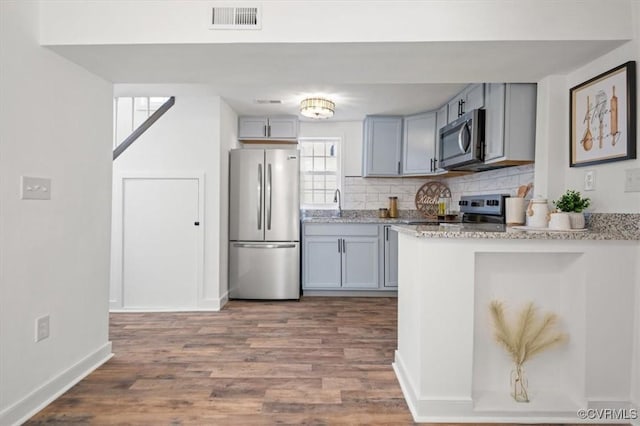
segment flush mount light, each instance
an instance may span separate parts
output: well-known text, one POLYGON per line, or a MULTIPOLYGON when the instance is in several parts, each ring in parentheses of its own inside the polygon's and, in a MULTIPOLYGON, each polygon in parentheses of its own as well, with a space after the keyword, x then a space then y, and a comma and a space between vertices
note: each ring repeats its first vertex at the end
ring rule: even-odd
POLYGON ((314 119, 328 119, 334 115, 335 107, 335 103, 329 100, 324 98, 317 97, 315 98, 308 98, 301 101, 300 107, 300 111, 301 115, 314 119))

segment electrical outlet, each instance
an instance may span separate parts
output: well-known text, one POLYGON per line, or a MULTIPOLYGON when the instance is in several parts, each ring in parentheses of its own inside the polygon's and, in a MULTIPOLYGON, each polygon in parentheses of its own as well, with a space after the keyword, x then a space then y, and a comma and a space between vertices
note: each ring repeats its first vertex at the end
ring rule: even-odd
POLYGON ((584 190, 587 191, 591 191, 595 190, 595 172, 594 170, 590 170, 585 172, 584 179, 584 190))
POLYGON ((627 169, 625 177, 625 192, 640 192, 640 167, 635 169, 627 169))
POLYGON ((50 319, 49 315, 45 315, 47 316, 40 317, 36 319, 36 332, 35 341, 38 342, 43 340, 49 337, 50 333, 50 319))
POLYGON ((26 200, 51 200, 51 179, 22 176, 21 179, 21 199, 26 200))

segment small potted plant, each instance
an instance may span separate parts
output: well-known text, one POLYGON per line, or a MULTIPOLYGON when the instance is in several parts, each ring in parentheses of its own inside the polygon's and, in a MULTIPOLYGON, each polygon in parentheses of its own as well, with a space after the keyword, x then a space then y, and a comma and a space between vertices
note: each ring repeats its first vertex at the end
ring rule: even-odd
POLYGON ((567 190, 567 192, 558 199, 553 201, 554 206, 561 212, 569 213, 571 225, 571 229, 582 229, 585 225, 585 221, 583 211, 590 206, 591 200, 588 198, 582 198, 580 192, 572 190, 567 190))

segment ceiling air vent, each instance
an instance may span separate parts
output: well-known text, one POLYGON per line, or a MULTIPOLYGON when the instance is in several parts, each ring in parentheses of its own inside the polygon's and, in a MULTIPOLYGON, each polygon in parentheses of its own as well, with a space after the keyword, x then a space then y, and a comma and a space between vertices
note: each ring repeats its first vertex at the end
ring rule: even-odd
POLYGON ((231 7, 223 6, 218 6, 212 7, 210 29, 261 29, 261 8, 257 5, 244 5, 243 7, 235 6, 231 7))

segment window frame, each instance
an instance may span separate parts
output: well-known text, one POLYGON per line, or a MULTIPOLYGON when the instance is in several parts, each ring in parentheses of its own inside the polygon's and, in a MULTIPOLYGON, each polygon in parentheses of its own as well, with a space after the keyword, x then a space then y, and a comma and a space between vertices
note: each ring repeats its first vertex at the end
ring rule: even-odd
MULTIPOLYGON (((316 143, 318 142, 333 143, 335 147, 336 151, 335 155, 336 159, 336 169, 335 173, 336 179, 336 188, 340 190, 342 197, 343 178, 342 174, 343 166, 342 145, 343 137, 328 136, 326 137, 299 137, 298 140, 300 155, 300 202, 300 208, 308 210, 331 210, 337 208, 337 204, 332 202, 320 204, 312 203, 304 203, 304 176, 314 175, 314 172, 305 172, 302 167, 303 163, 303 156, 302 143, 316 143)), ((341 199, 342 205, 345 201, 341 199)))

